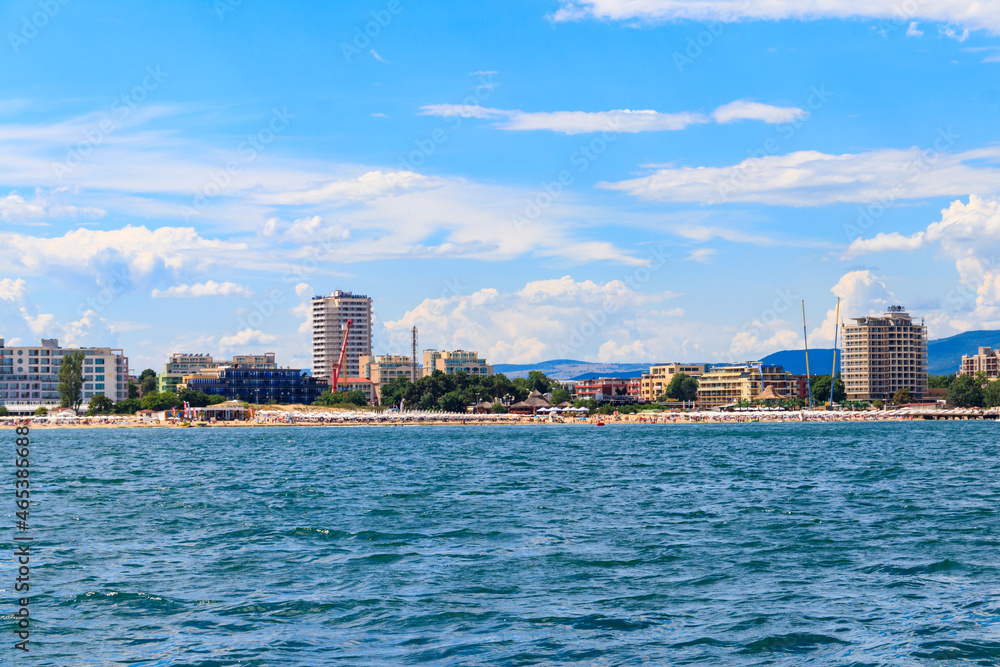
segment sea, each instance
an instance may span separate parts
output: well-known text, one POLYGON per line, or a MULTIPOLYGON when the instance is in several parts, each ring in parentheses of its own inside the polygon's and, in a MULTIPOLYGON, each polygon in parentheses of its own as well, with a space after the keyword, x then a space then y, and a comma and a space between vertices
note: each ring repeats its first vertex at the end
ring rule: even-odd
MULTIPOLYGON (((901 423, 358 427, 312 428, 36 429, 31 432, 31 628, 28 654, 15 649, 15 560, 9 547, 0 558, 3 625, 0 663, 34 665, 228 666, 419 665, 1000 665, 1000 425, 993 422, 901 423)), ((15 532, 13 432, 8 430, 2 501, 8 545, 15 532)))

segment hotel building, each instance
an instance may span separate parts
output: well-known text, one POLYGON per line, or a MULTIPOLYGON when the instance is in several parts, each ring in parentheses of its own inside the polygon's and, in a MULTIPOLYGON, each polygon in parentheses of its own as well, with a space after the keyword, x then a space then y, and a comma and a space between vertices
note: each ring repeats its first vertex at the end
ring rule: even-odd
POLYGON ((423 355, 423 376, 431 376, 435 370, 439 370, 446 374, 452 374, 462 371, 469 375, 482 376, 494 376, 494 367, 488 365, 484 359, 478 359, 478 352, 460 350, 450 351, 424 350, 423 355))
POLYGON ((162 392, 170 392, 177 393, 179 385, 183 382, 184 377, 194 375, 201 371, 217 368, 222 365, 233 365, 238 364, 245 367, 263 369, 277 369, 274 352, 260 355, 237 355, 229 362, 216 362, 210 354, 190 354, 174 353, 164 367, 164 372, 157 376, 157 391, 162 392))
POLYGON ((651 366, 649 373, 642 373, 641 384, 641 397, 643 402, 651 403, 656 401, 665 391, 675 376, 680 373, 693 377, 700 377, 708 370, 707 364, 692 364, 670 363, 651 366))
POLYGON ((927 371, 927 329, 921 321, 918 325, 902 306, 893 306, 884 315, 852 318, 855 324, 842 327, 841 375, 844 381, 848 400, 891 400, 898 389, 907 388, 917 402, 928 396, 927 371))
POLYGON ((234 400, 256 403, 302 404, 310 405, 317 400, 322 392, 328 389, 328 382, 306 375, 299 369, 281 368, 256 368, 251 365, 232 364, 219 366, 201 371, 183 378, 183 382, 176 386, 180 390, 189 389, 234 400))
POLYGON ((977 355, 963 355, 958 375, 974 376, 978 372, 985 372, 987 379, 997 379, 1000 374, 1000 350, 994 350, 990 347, 979 347, 977 355))
POLYGON ((313 376, 330 381, 333 367, 338 361, 347 321, 352 321, 348 338, 344 364, 339 376, 357 378, 361 374, 359 362, 361 355, 372 355, 372 299, 366 296, 338 290, 328 297, 319 296, 313 297, 311 310, 313 376))
POLYGON ((743 364, 737 364, 713 367, 700 377, 697 401, 699 407, 710 409, 730 405, 741 401, 753 401, 768 387, 772 387, 775 394, 783 398, 795 398, 798 394, 798 381, 780 366, 762 366, 748 362, 743 364))
POLYGON ((15 347, 6 347, 4 339, 0 339, 0 405, 5 406, 12 415, 29 415, 42 406, 49 409, 59 407, 60 402, 58 371, 64 356, 72 352, 81 351, 85 354, 83 369, 84 382, 83 391, 83 408, 87 407, 94 396, 101 394, 116 402, 127 399, 129 374, 128 359, 120 349, 104 348, 60 348, 57 339, 42 340, 39 346, 15 347))
POLYGON ((574 388, 575 396, 580 399, 592 399, 601 402, 609 401, 613 403, 632 403, 639 402, 641 393, 641 378, 595 378, 577 381, 574 388))
POLYGON ((414 382, 412 360, 410 356, 390 355, 363 355, 358 359, 361 371, 361 377, 369 380, 373 386, 372 402, 379 403, 382 388, 400 377, 406 377, 409 381, 414 382))

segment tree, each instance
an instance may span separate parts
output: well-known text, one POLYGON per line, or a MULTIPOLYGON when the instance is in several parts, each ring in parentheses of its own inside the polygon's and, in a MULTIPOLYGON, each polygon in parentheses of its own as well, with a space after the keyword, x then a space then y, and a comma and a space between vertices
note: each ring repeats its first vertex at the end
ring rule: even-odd
POLYGON ((35 416, 47 416, 49 412, 47 408, 43 406, 36 409, 34 413, 35 416))
MULTIPOLYGON (((811 381, 812 393, 814 401, 819 404, 829 401, 830 397, 831 377, 828 375, 812 376, 811 381)), ((846 397, 846 388, 842 379, 838 376, 833 383, 834 389, 834 402, 839 403, 843 402, 846 397)))
POLYGON ((146 395, 157 391, 157 375, 155 371, 151 369, 144 369, 138 378, 142 397, 146 395))
POLYGON ((225 402, 225 397, 216 395, 212 395, 196 390, 186 389, 178 392, 178 397, 181 402, 186 402, 192 407, 205 407, 225 402))
POLYGON ((559 404, 571 401, 571 395, 569 391, 564 388, 560 387, 553 390, 552 393, 552 404, 559 404))
POLYGON ((983 391, 981 385, 971 376, 963 375, 957 377, 948 388, 946 395, 946 400, 949 405, 956 407, 981 407, 984 402, 983 391))
POLYGON ((983 389, 984 407, 991 408, 1000 406, 1000 380, 995 380, 988 383, 983 389))
POLYGON ((111 414, 114 410, 115 403, 109 398, 102 394, 98 394, 92 397, 87 414, 91 416, 111 414))
POLYGON ((9 411, 7 407, 5 406, 0 406, 0 417, 5 417, 9 416, 9 411))
POLYGON ((904 387, 896 391, 892 400, 892 403, 899 405, 909 404, 915 402, 908 388, 904 387))
POLYGON ((957 374, 951 374, 949 375, 934 376, 932 375, 928 376, 928 388, 948 388, 955 379, 957 374))
POLYGON ((128 399, 140 399, 140 391, 139 387, 135 382, 130 379, 128 382, 128 399))
POLYGON ((494 403, 490 411, 495 414, 504 414, 508 412, 508 410, 502 403, 496 402, 498 403, 494 403))
POLYGON ((666 397, 671 399, 690 402, 696 400, 699 384, 697 379, 684 373, 678 373, 672 379, 665 392, 666 397))
POLYGON ((328 407, 348 405, 357 406, 363 406, 367 405, 367 400, 364 393, 359 390, 354 390, 345 392, 336 392, 324 391, 312 405, 328 407))
POLYGON ((459 391, 454 391, 446 394, 438 400, 438 405, 442 411, 453 413, 460 413, 465 412, 466 403, 459 391))
POLYGON ((77 351, 68 354, 63 357, 58 373, 59 381, 59 386, 58 390, 61 398, 61 407, 69 407, 78 412, 83 400, 83 370, 84 352, 77 351))
POLYGON ((114 405, 114 413, 119 415, 134 414, 143 408, 141 402, 138 398, 130 398, 119 402, 114 405))
POLYGON ((881 399, 877 399, 873 401, 873 406, 878 410, 882 410, 884 407, 884 403, 881 399))
POLYGON ((145 395, 141 401, 141 408, 145 410, 159 411, 163 411, 182 407, 182 402, 177 395, 171 392, 159 392, 153 391, 152 393, 145 395))

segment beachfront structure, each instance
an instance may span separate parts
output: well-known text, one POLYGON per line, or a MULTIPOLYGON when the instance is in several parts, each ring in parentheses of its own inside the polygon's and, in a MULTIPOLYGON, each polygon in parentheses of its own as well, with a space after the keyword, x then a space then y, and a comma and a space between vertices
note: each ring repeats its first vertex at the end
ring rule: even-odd
POLYGON ((211 395, 221 396, 229 400, 245 401, 255 403, 303 404, 310 405, 317 400, 321 393, 329 388, 328 382, 306 375, 301 369, 279 368, 260 369, 249 365, 231 364, 203 370, 192 375, 186 376, 178 386, 179 390, 191 389, 211 395))
POLYGON ((201 371, 216 368, 222 365, 229 365, 238 364, 245 367, 263 369, 273 369, 278 367, 275 361, 275 353, 269 353, 254 355, 237 355, 229 362, 216 362, 210 354, 194 354, 174 353, 164 366, 164 372, 157 375, 157 391, 162 392, 171 392, 176 393, 185 376, 191 376, 201 371))
POLYGON ((356 378, 339 378, 338 382, 337 391, 343 392, 354 391, 359 391, 363 393, 368 404, 377 404, 378 398, 376 394, 376 387, 371 379, 364 377, 358 377, 356 378))
POLYGON ((373 386, 373 397, 376 404, 380 399, 383 387, 400 377, 406 377, 409 381, 414 382, 412 358, 410 356, 394 355, 363 355, 358 359, 362 378, 367 378, 373 386))
POLYGON ((976 355, 963 355, 958 375, 974 376, 977 372, 981 372, 985 373, 988 379, 997 379, 1000 374, 1000 350, 994 350, 990 347, 979 347, 976 355))
POLYGON ((426 377, 432 375, 435 370, 439 370, 446 374, 453 374, 461 371, 467 374, 482 377, 494 375, 494 367, 487 364, 486 359, 479 359, 477 352, 461 350, 449 351, 440 351, 432 349, 423 351, 423 366, 422 375, 426 377))
POLYGON ((922 321, 917 324, 902 306, 892 306, 884 315, 852 318, 855 324, 842 327, 841 375, 844 382, 848 400, 891 400, 898 389, 906 388, 918 403, 928 394, 927 366, 927 330, 922 321))
POLYGON ((605 377, 582 380, 578 381, 575 386, 575 396, 580 399, 592 399, 598 402, 627 403, 639 402, 641 391, 641 378, 612 378, 605 377))
POLYGON ((320 379, 331 380, 333 367, 338 361, 348 320, 352 322, 348 336, 344 365, 340 372, 341 377, 361 377, 360 356, 372 354, 372 299, 364 295, 356 295, 351 292, 337 290, 327 297, 317 296, 313 298, 311 314, 313 375, 320 379))
POLYGON ((57 338, 42 340, 38 346, 6 347, 4 339, 0 339, 0 405, 5 406, 12 415, 30 415, 41 407, 52 409, 61 405, 58 373, 63 357, 72 352, 81 351, 85 354, 83 370, 83 405, 87 407, 94 396, 101 394, 116 402, 127 399, 129 389, 128 382, 129 374, 128 359, 121 349, 105 348, 60 348, 57 338))
POLYGON ((707 371, 708 366, 704 364, 683 364, 674 362, 674 363, 652 365, 648 373, 643 373, 641 379, 641 401, 648 403, 655 402, 666 390, 675 376, 681 373, 691 377, 700 377, 707 371))
POLYGON ((752 401, 757 399, 767 387, 771 387, 774 395, 784 399, 798 397, 798 382, 780 366, 764 366, 751 362, 746 363, 717 366, 710 369, 699 378, 697 401, 699 408, 710 409, 734 404, 740 401, 752 401))

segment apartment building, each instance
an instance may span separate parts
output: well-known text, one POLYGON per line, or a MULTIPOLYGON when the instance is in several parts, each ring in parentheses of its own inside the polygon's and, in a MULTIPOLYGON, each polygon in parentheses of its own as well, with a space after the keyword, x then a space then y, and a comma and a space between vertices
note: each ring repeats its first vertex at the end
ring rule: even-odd
POLYGON ((884 315, 852 318, 855 324, 842 327, 841 375, 845 384, 847 400, 891 400, 898 389, 907 388, 916 401, 920 401, 928 395, 927 374, 927 331, 922 321, 917 324, 902 306, 892 306, 884 315))
POLYGON ((6 347, 4 339, 0 339, 0 403, 13 415, 30 415, 41 406, 50 409, 60 406, 58 371, 64 356, 72 352, 80 351, 84 352, 84 367, 83 406, 87 407, 94 396, 101 394, 116 402, 128 398, 128 384, 129 374, 128 359, 121 349, 105 348, 61 348, 57 339, 40 340, 40 346, 6 347))
POLYGON ((185 376, 182 382, 176 387, 180 390, 191 389, 211 395, 221 396, 229 400, 237 400, 255 403, 304 404, 309 405, 316 401, 322 393, 329 388, 329 383, 304 374, 302 370, 286 368, 258 368, 236 364, 204 369, 191 375, 185 376))
POLYGON ((799 385, 795 377, 788 373, 780 366, 763 366, 749 362, 747 363, 726 365, 713 367, 700 377, 697 402, 700 408, 710 409, 733 404, 742 401, 753 401, 768 387, 772 387, 775 394, 783 398, 793 398, 798 395, 799 385))
POLYGON ((174 353, 164 366, 164 371, 157 375, 157 391, 162 392, 178 392, 178 387, 183 381, 184 377, 194 375, 201 371, 217 368, 223 365, 231 365, 238 364, 247 368, 270 369, 278 368, 275 359, 275 353, 268 353, 257 355, 236 355, 231 361, 223 362, 216 362, 210 354, 196 354, 174 353))
POLYGON ((990 347, 979 347, 977 355, 963 355, 958 373, 960 375, 974 376, 978 372, 984 372, 989 379, 997 379, 1000 375, 1000 350, 994 350, 990 347))
POLYGON ((359 377, 361 373, 359 361, 362 355, 372 355, 372 299, 364 295, 356 295, 351 292, 337 290, 327 297, 317 296, 313 298, 311 311, 313 375, 319 379, 332 380, 332 368, 338 361, 348 320, 352 321, 347 343, 344 365, 340 373, 341 377, 359 377))
POLYGON ((494 376, 494 367, 487 364, 485 359, 479 359, 477 352, 461 350, 450 351, 424 350, 423 355, 423 376, 431 376, 435 370, 439 370, 446 374, 453 374, 461 371, 470 375, 481 376, 494 376))
POLYGON ((413 382, 415 381, 411 356, 391 355, 362 355, 359 359, 362 378, 367 378, 372 383, 372 397, 375 403, 381 400, 381 388, 402 376, 413 382))
POLYGON ((576 397, 582 399, 591 399, 601 402, 609 401, 613 403, 632 403, 639 402, 641 398, 641 378, 604 378, 578 380, 574 388, 576 397))
POLYGON ((665 391, 675 376, 680 373, 693 377, 699 377, 707 371, 708 366, 703 364, 691 364, 669 363, 651 366, 648 373, 643 373, 641 379, 641 397, 643 401, 648 403, 655 402, 665 391))

